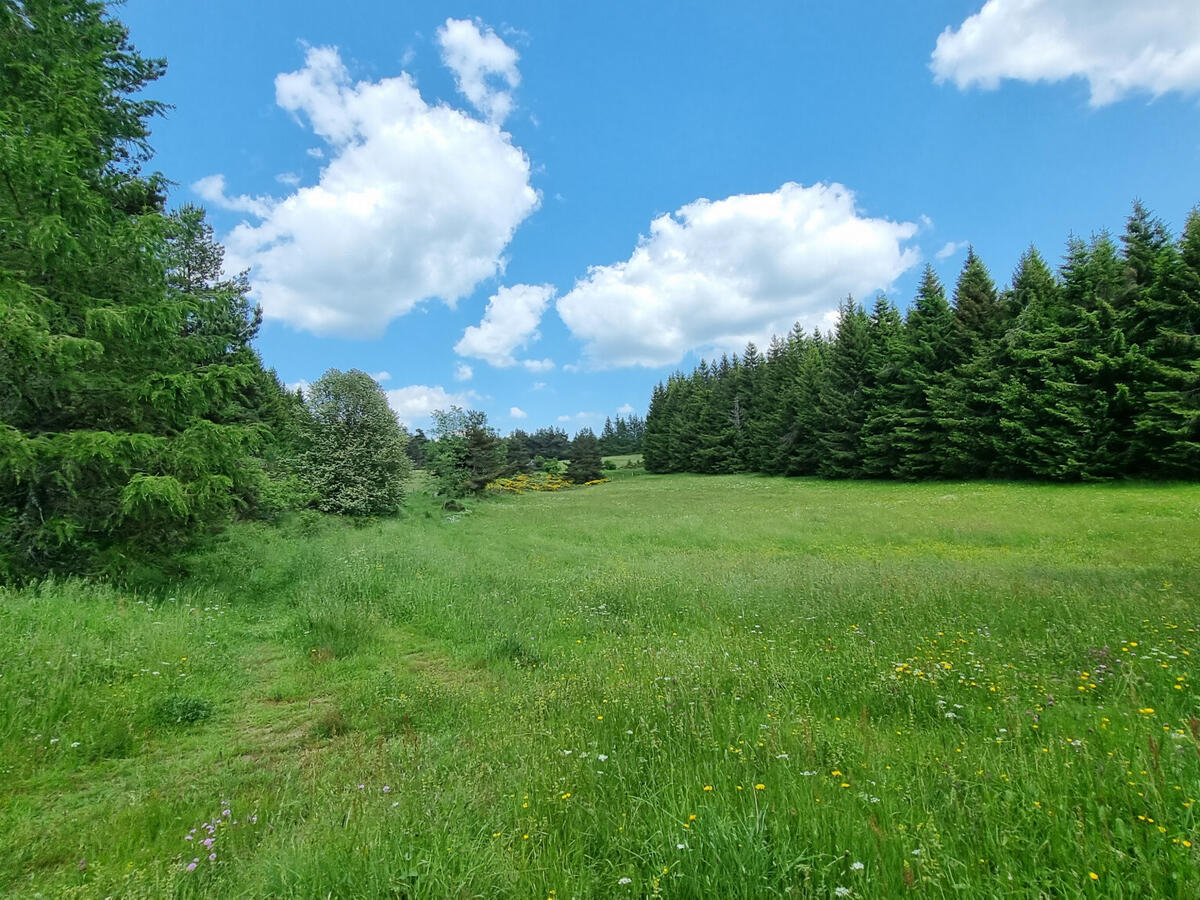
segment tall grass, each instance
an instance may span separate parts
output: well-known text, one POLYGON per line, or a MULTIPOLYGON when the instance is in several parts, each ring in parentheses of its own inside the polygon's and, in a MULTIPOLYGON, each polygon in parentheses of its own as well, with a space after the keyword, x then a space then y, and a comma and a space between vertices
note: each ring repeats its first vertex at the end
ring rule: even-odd
POLYGON ((452 516, 419 497, 406 518, 359 527, 309 518, 277 528, 243 525, 189 564, 191 576, 169 589, 140 592, 67 581, 0 593, 0 891, 23 896, 669 896, 1194 896, 1200 881, 1200 735, 1194 682, 1200 588, 1200 487, 830 483, 746 477, 621 476, 608 485, 489 501, 452 516))

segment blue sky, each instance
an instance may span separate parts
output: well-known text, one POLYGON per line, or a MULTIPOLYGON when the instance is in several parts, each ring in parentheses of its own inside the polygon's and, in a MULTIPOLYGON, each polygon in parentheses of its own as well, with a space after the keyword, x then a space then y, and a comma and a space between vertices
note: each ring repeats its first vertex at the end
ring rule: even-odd
POLYGON ((652 384, 677 368, 801 322, 820 327, 847 290, 866 301, 882 289, 904 307, 927 260, 952 284, 970 242, 1002 284, 1030 242, 1057 261, 1068 234, 1121 229, 1132 198, 1139 197, 1176 229, 1200 195, 1200 6, 1191 0, 975 0, 913 3, 570 3, 258 2, 132 0, 117 10, 139 51, 168 58, 168 73, 150 92, 175 107, 154 129, 155 165, 177 184, 170 202, 203 202, 235 266, 247 265, 267 318, 258 347, 287 383, 313 380, 329 367, 377 372, 402 420, 424 426, 428 409, 455 402, 485 410, 497 429, 598 426, 619 412, 644 412, 652 384))

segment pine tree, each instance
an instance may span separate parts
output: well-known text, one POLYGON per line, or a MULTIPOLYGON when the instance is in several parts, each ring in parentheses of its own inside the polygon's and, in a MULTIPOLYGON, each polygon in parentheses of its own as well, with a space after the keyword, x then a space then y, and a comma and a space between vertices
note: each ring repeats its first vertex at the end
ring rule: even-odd
POLYGON ((786 406, 783 419, 784 473, 790 475, 817 475, 822 455, 821 443, 822 421, 821 396, 825 390, 829 375, 828 359, 829 351, 828 343, 818 330, 812 336, 796 338, 798 358, 795 377, 785 392, 786 406))
POLYGON ((930 386, 930 404, 937 424, 943 435, 940 474, 953 478, 981 477, 991 473, 1001 452, 995 441, 1001 415, 999 396, 1000 385, 996 354, 1005 326, 1006 308, 985 265, 971 248, 955 287, 954 306, 955 333, 960 363, 930 386))
POLYGON ((914 303, 905 320, 903 362, 899 377, 901 387, 897 401, 897 422, 893 437, 899 460, 894 473, 905 479, 933 478, 942 474, 946 432, 939 424, 932 408, 931 391, 961 361, 955 317, 940 281, 931 266, 927 265, 914 303))
POLYGON ((575 435, 571 446, 567 477, 576 484, 582 484, 602 478, 602 461, 596 436, 590 428, 583 428, 575 435))
POLYGON ((1163 249, 1159 259, 1160 271, 1159 286, 1134 300, 1134 315, 1141 327, 1130 335, 1141 342, 1145 357, 1144 405, 1137 418, 1135 425, 1148 470, 1154 473, 1179 478, 1200 477, 1200 206, 1190 212, 1174 253, 1163 249))
POLYGON ((818 472, 825 477, 834 478, 858 477, 863 473, 860 437, 869 409, 867 398, 871 377, 872 343, 869 318, 861 306, 848 297, 839 307, 839 317, 833 342, 829 350, 827 376, 822 383, 818 401, 819 420, 817 439, 819 453, 818 472))
POLYGON ((234 509, 237 485, 249 477, 245 459, 264 437, 258 426, 230 421, 257 369, 230 355, 214 358, 210 307, 168 280, 170 229, 162 214, 164 178, 140 172, 150 155, 148 121, 163 107, 136 94, 165 71, 163 61, 143 58, 130 46, 124 26, 107 15, 102 3, 83 0, 0 3, 0 173, 0 576, 118 568, 134 557, 158 554, 227 519, 234 509))
POLYGON ((903 366, 905 358, 904 327, 899 312, 887 297, 878 295, 871 316, 870 387, 868 391, 868 410, 861 436, 864 475, 871 477, 891 477, 899 465, 900 453, 894 438, 900 423, 900 404, 904 395, 903 366))

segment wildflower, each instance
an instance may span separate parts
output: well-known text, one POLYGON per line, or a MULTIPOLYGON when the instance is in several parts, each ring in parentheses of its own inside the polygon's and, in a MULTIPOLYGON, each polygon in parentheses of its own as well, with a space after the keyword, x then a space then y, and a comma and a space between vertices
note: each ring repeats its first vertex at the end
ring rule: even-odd
POLYGON ((573 795, 569 792, 562 794, 561 799, 565 800, 570 798, 573 795))
POLYGON ((685 849, 685 844, 681 843, 677 843, 676 848, 677 850, 681 850, 685 849))
POLYGON ((382 787, 382 792, 386 793, 390 792, 390 786, 386 785, 382 787))
POLYGON ((860 861, 856 861, 851 864, 850 868, 856 871, 860 871, 865 868, 864 864, 860 861))
POLYGON ((847 887, 841 886, 835 887, 835 896, 842 897, 850 895, 851 889, 847 887))
POLYGON ((199 859, 195 858, 192 862, 187 865, 186 871, 190 872, 194 870, 198 863, 199 859))
POLYGON ((713 786, 708 784, 704 785, 703 790, 707 792, 711 792, 713 790, 713 786))
POLYGON ((690 814, 688 818, 688 822, 694 821, 698 818, 696 814, 690 814))
POLYGON ((1093 872, 1089 872, 1089 877, 1093 880, 1099 880, 1099 877, 1097 873, 1093 872))
POLYGON ((755 786, 756 791, 757 790, 765 790, 765 784, 759 783, 758 782, 755 786))
POLYGON ((632 883, 632 879, 629 877, 623 877, 618 880, 618 885, 626 885, 632 883))
POLYGON ((215 861, 217 857, 215 852, 211 853, 210 852, 209 860, 210 862, 215 861))
POLYGON ((1139 708, 1139 713, 1145 715, 1149 715, 1155 712, 1154 708, 1147 707, 1145 708, 1139 708))
POLYGON ((603 754, 598 754, 596 758, 602 762, 607 761, 608 757, 607 755, 603 754))

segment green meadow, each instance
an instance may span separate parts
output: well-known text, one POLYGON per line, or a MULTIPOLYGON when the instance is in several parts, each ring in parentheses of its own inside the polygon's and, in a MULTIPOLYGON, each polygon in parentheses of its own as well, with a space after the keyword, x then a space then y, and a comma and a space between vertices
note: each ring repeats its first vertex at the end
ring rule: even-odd
POLYGON ((240 524, 193 557, 174 581, 127 588, 64 580, 0 592, 0 893, 24 897, 836 897, 1195 897, 1200 889, 1200 727, 1195 675, 1200 648, 1200 486, 830 482, 739 476, 654 476, 618 468, 606 485, 487 499, 454 514, 419 492, 402 518, 360 525, 304 514, 277 526, 240 524))

